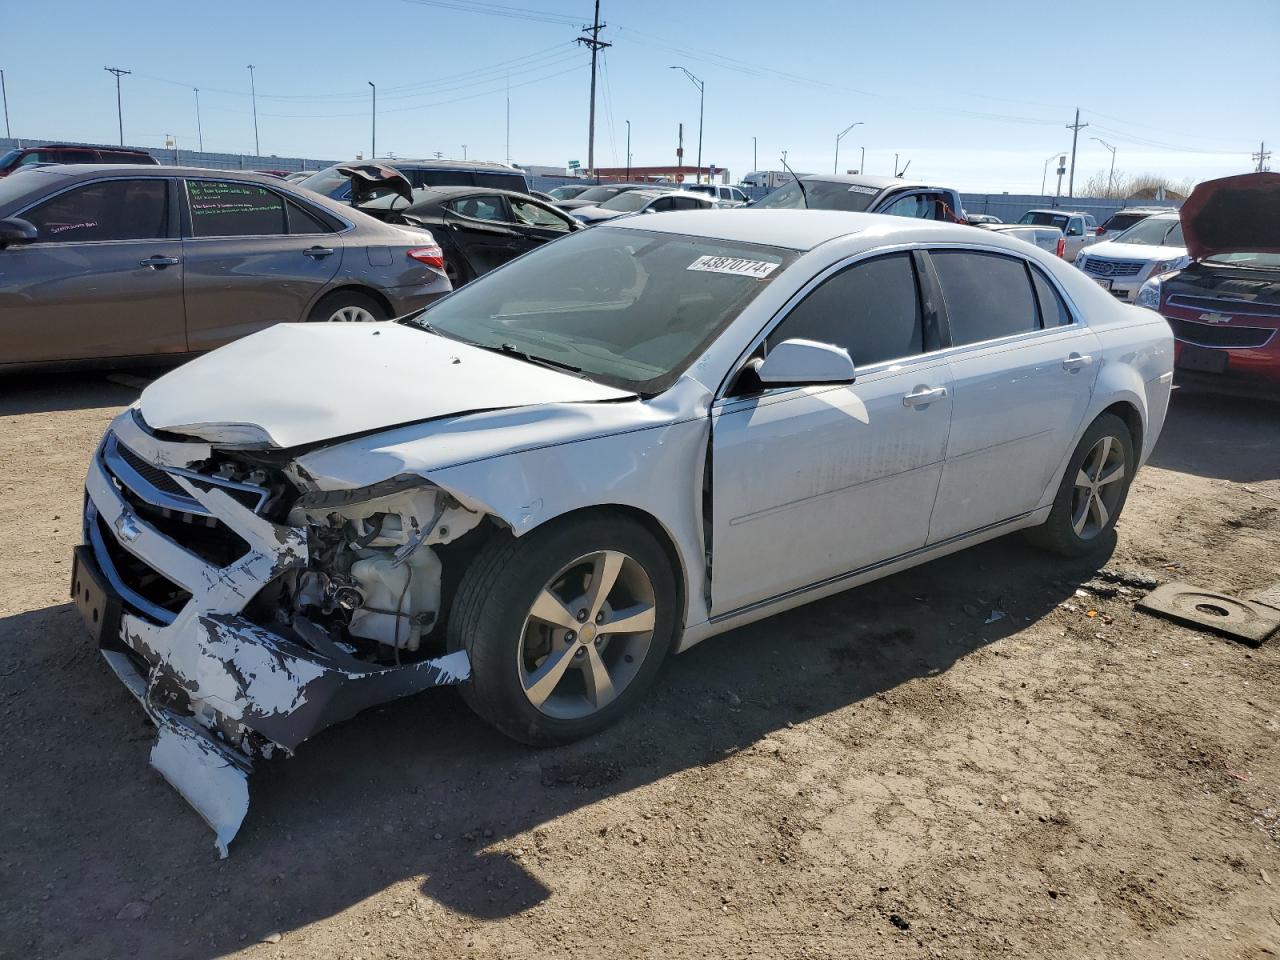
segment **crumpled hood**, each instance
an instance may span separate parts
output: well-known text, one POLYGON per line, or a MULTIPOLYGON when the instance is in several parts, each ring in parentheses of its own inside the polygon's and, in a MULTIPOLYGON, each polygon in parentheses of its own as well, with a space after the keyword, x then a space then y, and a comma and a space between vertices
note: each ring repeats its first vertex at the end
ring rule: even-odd
POLYGON ((1280 173, 1265 172, 1245 174, 1202 182, 1196 186, 1179 212, 1188 253, 1196 259, 1234 252, 1280 253, 1280 173))
POLYGON ((206 354, 160 378, 145 389, 140 399, 142 417, 150 427, 228 445, 288 448, 469 412, 558 403, 573 403, 626 399, 633 394, 392 322, 368 324, 280 324, 206 354))

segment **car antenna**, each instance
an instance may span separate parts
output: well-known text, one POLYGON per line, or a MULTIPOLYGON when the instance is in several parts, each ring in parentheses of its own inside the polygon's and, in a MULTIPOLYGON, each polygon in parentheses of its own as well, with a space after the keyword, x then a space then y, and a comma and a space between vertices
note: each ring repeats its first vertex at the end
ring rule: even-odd
POLYGON ((795 173, 786 161, 785 157, 781 157, 780 159, 784 167, 796 183, 802 195, 804 202, 805 209, 809 207, 807 199, 807 193, 800 178, 795 173))

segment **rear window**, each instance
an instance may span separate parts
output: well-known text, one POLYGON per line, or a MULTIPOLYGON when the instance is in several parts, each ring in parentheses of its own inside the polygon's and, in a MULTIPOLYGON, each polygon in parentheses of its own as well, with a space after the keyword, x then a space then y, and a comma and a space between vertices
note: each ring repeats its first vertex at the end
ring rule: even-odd
POLYGON ((755 203, 754 208, 795 209, 824 209, 854 212, 866 212, 880 191, 874 188, 842 182, 806 179, 802 189, 795 180, 774 191, 755 203))
POLYGON ((1029 211, 1020 218, 1018 224, 1044 226, 1053 226, 1065 231, 1068 223, 1068 217, 1063 214, 1057 214, 1046 211, 1029 211))

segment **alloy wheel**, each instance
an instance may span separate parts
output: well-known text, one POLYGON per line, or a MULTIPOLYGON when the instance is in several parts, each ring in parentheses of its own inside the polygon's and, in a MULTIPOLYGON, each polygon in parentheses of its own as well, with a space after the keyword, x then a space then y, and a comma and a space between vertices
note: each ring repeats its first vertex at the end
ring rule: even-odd
POLYGON ((1092 540, 1104 531, 1117 508, 1124 493, 1123 479, 1126 474, 1125 450, 1121 442, 1109 434, 1100 438, 1085 457, 1075 479, 1071 508, 1071 524, 1077 536, 1085 540, 1092 540))
POLYGON ((371 312, 360 306, 351 305, 338 308, 328 319, 328 322, 354 322, 369 323, 377 320, 371 312))
POLYGON ((580 719, 606 708, 635 679, 651 650, 656 620, 655 590, 649 576, 639 562, 621 551, 601 550, 577 558, 551 577, 537 595, 526 618, 518 651, 519 681, 527 699, 541 714, 560 719, 580 719))

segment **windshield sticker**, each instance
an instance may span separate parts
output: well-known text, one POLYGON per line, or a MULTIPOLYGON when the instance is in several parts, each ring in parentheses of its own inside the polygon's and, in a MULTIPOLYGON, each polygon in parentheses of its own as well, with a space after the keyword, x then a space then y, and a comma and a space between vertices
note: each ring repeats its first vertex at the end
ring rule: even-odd
POLYGON ((873 195, 878 192, 878 188, 869 187, 855 184, 850 186, 848 189, 849 192, 867 195, 873 195))
POLYGON ((763 279, 773 272, 780 264, 746 259, 710 255, 700 257, 688 266, 687 270, 746 276, 763 279))

